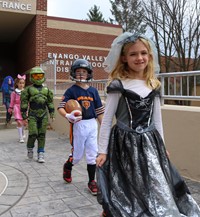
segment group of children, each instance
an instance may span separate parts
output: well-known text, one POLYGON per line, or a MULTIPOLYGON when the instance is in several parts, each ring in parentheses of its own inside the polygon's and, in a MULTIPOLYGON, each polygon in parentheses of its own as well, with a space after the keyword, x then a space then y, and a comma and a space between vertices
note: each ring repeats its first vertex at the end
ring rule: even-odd
MULTIPOLYGON (((63 179, 68 183, 72 183, 72 167, 82 159, 85 151, 88 174, 88 189, 93 195, 97 195, 98 201, 102 206, 103 212, 101 216, 112 217, 133 217, 137 216, 146 217, 150 216, 161 217, 184 217, 200 217, 200 208, 192 197, 185 183, 170 161, 169 156, 164 144, 164 140, 160 101, 160 83, 156 74, 159 70, 156 47, 150 39, 142 35, 125 32, 114 40, 105 62, 106 70, 109 74, 109 82, 107 88, 107 96, 105 108, 96 89, 87 84, 93 77, 93 71, 90 63, 83 59, 75 60, 71 67, 70 77, 76 83, 66 90, 57 109, 59 114, 68 120, 71 126, 70 136, 72 148, 69 156, 63 167, 63 179), (76 99, 82 107, 82 115, 77 117, 74 113, 68 114, 65 109, 66 102, 71 99, 76 99), (176 186, 173 182, 174 174, 178 174, 176 186), (98 137, 98 126, 96 118, 100 124, 99 141, 98 137), (97 183, 94 177, 97 170, 97 183), (115 125, 113 121, 115 117, 115 125)), ((52 119, 54 116, 54 112, 52 94, 50 90, 42 86, 44 76, 40 69, 33 69, 31 75, 33 86, 22 91, 26 80, 19 76, 16 81, 15 90, 11 97, 10 114, 15 106, 13 101, 21 92, 21 110, 16 111, 15 119, 17 120, 20 139, 23 139, 23 127, 28 117, 29 121, 28 127, 29 133, 27 145, 29 158, 33 158, 34 141, 38 140, 38 162, 44 162, 45 129, 47 121, 46 104, 52 119), (21 112, 23 116, 16 116, 21 112), (42 158, 39 157, 42 152, 42 158), (40 96, 40 100, 36 99, 40 96)))
POLYGON ((24 138, 26 137, 24 129, 28 124, 27 154, 29 159, 33 159, 34 150, 36 139, 37 141, 37 159, 39 163, 45 163, 44 156, 45 140, 48 121, 48 115, 47 108, 51 119, 54 119, 55 111, 53 101, 53 92, 49 88, 44 86, 43 84, 45 80, 45 72, 39 67, 33 67, 30 72, 30 79, 31 85, 25 88, 26 75, 18 75, 14 82, 11 76, 6 77, 2 85, 3 103, 6 107, 7 111, 6 122, 9 122, 13 113, 16 122, 19 136, 19 142, 24 144, 24 138), (12 85, 12 90, 6 96, 5 92, 7 89, 10 90, 12 85))
POLYGON ((160 82, 157 77, 160 70, 158 62, 157 50, 153 42, 148 38, 142 35, 125 32, 116 38, 113 42, 109 53, 104 64, 106 66, 105 70, 109 73, 109 82, 107 88, 106 106, 104 107, 96 90, 88 85, 88 81, 92 78, 92 72, 91 65, 85 60, 77 60, 72 64, 71 71, 71 79, 76 81, 74 85, 67 90, 64 94, 62 100, 57 108, 59 113, 70 122, 71 126, 72 150, 70 155, 63 168, 63 179, 68 183, 72 183, 72 167, 79 162, 82 157, 85 149, 88 174, 88 188, 93 195, 97 195, 98 201, 102 205, 103 211, 102 216, 113 217, 132 217, 139 216, 143 217, 152 216, 158 217, 187 216, 200 217, 200 208, 190 194, 186 184, 170 161, 168 152, 165 148, 162 121, 160 101, 160 82), (78 101, 82 108, 82 116, 77 117, 72 114, 68 114, 65 110, 65 104, 70 99, 74 99, 78 101), (99 140, 97 141, 97 124, 95 119, 98 119, 100 125, 99 140), (97 184, 95 180, 95 173, 97 170, 97 184), (172 182, 176 177, 176 183, 172 182), (115 125, 112 124, 115 118, 115 125), (175 178, 173 174, 177 174, 175 178))

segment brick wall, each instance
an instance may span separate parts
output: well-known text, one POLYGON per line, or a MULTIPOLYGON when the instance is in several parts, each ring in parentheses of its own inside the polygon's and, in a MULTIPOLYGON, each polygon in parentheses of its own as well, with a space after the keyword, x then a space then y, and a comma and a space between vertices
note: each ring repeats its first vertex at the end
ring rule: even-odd
POLYGON ((64 80, 69 79, 70 67, 74 60, 78 58, 85 58, 92 64, 94 73, 94 80, 103 79, 108 79, 108 74, 104 71, 103 64, 104 60, 108 53, 112 42, 121 32, 120 26, 84 21, 48 17, 46 22, 50 25, 47 28, 47 54, 50 59, 53 55, 57 55, 57 79, 64 80), (57 25, 55 24, 55 20, 57 21, 57 25), (118 32, 116 34, 116 28, 118 32))
POLYGON ((42 11, 47 11, 47 0, 37 0, 37 4, 36 9, 42 11))
POLYGON ((46 31, 48 31, 47 38, 48 43, 52 43, 65 44, 77 45, 89 47, 109 48, 115 36, 111 35, 101 34, 86 32, 81 32, 77 30, 77 31, 66 30, 58 29, 52 29, 50 28, 46 31))
POLYGON ((108 74, 104 71, 103 67, 103 63, 104 59, 101 59, 107 56, 109 49, 113 40, 117 36, 109 35, 92 33, 84 32, 73 31, 53 29, 47 29, 47 42, 57 44, 57 46, 47 46, 47 53, 52 53, 57 54, 58 65, 57 70, 57 79, 69 79, 69 70, 71 65, 75 58, 67 58, 59 57, 59 54, 67 54, 79 56, 81 58, 85 58, 92 63, 94 71, 94 80, 100 79, 104 79, 108 77, 108 74), (74 47, 65 47, 65 45, 74 45, 74 47), (106 50, 102 50, 103 47, 106 50), (90 47, 89 49, 86 47, 90 47), (91 47, 95 47, 93 49, 91 47))
POLYGON ((92 64, 94 72, 94 79, 106 79, 108 75, 103 68, 103 63, 109 51, 112 42, 115 37, 121 33, 121 27, 116 25, 107 24, 84 21, 69 19, 51 17, 47 17, 46 13, 47 9, 47 0, 37 0, 37 14, 23 32, 16 43, 17 53, 18 73, 23 73, 29 69, 41 63, 56 54, 57 55, 57 79, 63 80, 69 79, 69 73, 72 62, 78 58, 85 58, 92 64), (48 27, 48 20, 55 20, 55 26, 48 27), (65 56, 70 54, 73 58, 65 56), (66 27, 66 24, 72 27, 66 27))
POLYGON ((17 53, 16 57, 17 61, 17 69, 18 73, 23 73, 29 69, 35 66, 40 64, 43 60, 47 58, 46 45, 47 22, 47 16, 39 13, 42 11, 47 11, 47 1, 45 0, 37 0, 37 6, 38 14, 36 15, 25 29, 18 39, 16 43, 16 47, 17 53))
POLYGON ((36 18, 36 60, 35 65, 40 65, 40 64, 43 60, 47 59, 46 44, 47 26, 47 19, 45 15, 37 15, 36 18))
POLYGON ((40 65, 41 62, 47 58, 46 47, 46 43, 47 25, 47 18, 46 13, 42 13, 42 11, 45 12, 47 11, 47 0, 37 0, 37 4, 36 8, 38 12, 37 11, 36 22, 36 60, 35 65, 40 65))

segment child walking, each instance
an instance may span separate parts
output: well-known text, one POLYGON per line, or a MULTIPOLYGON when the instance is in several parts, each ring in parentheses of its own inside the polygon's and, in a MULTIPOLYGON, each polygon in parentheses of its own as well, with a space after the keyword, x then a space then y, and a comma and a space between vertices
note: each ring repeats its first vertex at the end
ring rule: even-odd
POLYGON ((101 216, 114 217, 133 217, 137 216, 146 217, 150 216, 159 217, 181 217, 185 216, 190 217, 200 217, 200 210, 197 204, 191 196, 185 183, 171 163, 164 145, 164 141, 159 93, 160 83, 156 76, 156 72, 159 72, 159 67, 157 59, 157 54, 155 46, 151 40, 144 36, 126 32, 119 36, 113 41, 111 49, 105 62, 106 69, 110 74, 110 83, 107 88, 107 98, 105 111, 100 130, 99 141, 99 154, 96 161, 97 165, 97 181, 99 189, 98 200, 102 205, 104 210, 101 216), (172 172, 175 172, 179 182, 174 183, 172 172), (114 115, 116 118, 116 123, 112 127, 112 122, 114 115))
POLYGON ((8 76, 4 78, 1 88, 2 92, 3 101, 2 102, 4 106, 5 104, 6 110, 6 124, 8 124, 11 120, 12 115, 11 115, 8 110, 9 108, 10 102, 10 98, 12 91, 13 93, 14 87, 14 81, 12 77, 10 76, 8 76))
POLYGON ((89 178, 88 184, 88 188, 93 195, 97 195, 97 188, 95 178, 97 150, 97 135, 98 127, 96 119, 98 119, 100 125, 104 111, 104 106, 103 106, 99 95, 97 89, 88 85, 88 82, 92 79, 93 75, 92 67, 89 62, 84 59, 76 59, 72 65, 70 75, 71 75, 71 79, 76 81, 76 83, 65 91, 63 98, 58 107, 58 112, 64 117, 68 119, 71 124, 72 132, 71 138, 72 152, 64 165, 63 170, 63 178, 67 183, 71 183, 72 179, 71 174, 72 170, 72 166, 76 164, 81 160, 83 156, 85 150, 86 156, 88 176, 89 178), (67 114, 64 108, 66 103, 69 99, 74 99, 78 101, 82 108, 82 117, 78 116, 79 117, 74 116, 73 113, 67 114))
POLYGON ((23 121, 20 109, 20 105, 21 103, 20 99, 21 93, 24 89, 25 85, 26 75, 21 76, 21 75, 18 74, 17 77, 14 82, 14 86, 15 90, 11 93, 11 99, 10 103, 9 110, 8 110, 11 115, 13 111, 14 112, 14 116, 16 123, 17 121, 17 126, 19 137, 19 141, 20 143, 24 143, 25 134, 24 131, 25 122, 23 121))
POLYGON ((31 85, 25 88, 21 95, 21 111, 23 120, 26 122, 28 121, 28 129, 29 133, 27 143, 27 155, 30 160, 33 159, 35 143, 37 139, 37 159, 38 163, 44 163, 45 161, 44 157, 45 147, 46 134, 48 122, 48 112, 51 119, 54 120, 55 115, 55 111, 53 101, 53 92, 47 87, 42 85, 45 81, 45 73, 40 67, 36 66, 30 70, 30 79, 31 85))

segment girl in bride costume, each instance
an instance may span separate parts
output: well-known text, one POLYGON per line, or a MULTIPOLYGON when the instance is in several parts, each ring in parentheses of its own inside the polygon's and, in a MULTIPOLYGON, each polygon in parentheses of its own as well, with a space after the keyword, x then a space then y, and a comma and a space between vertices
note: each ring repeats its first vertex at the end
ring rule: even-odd
POLYGON ((151 216, 158 217, 200 217, 200 210, 197 204, 191 196, 189 191, 184 181, 170 161, 164 143, 159 91, 160 83, 156 76, 160 69, 158 64, 156 48, 153 42, 146 37, 136 34, 125 32, 113 41, 111 49, 105 62, 106 68, 104 69, 110 73, 110 82, 107 88, 107 95, 105 112, 100 129, 99 140, 99 154, 96 160, 97 166, 98 200, 102 205, 104 211, 101 216, 114 217, 147 217, 151 216), (112 127, 114 115, 116 119, 116 124, 112 127))

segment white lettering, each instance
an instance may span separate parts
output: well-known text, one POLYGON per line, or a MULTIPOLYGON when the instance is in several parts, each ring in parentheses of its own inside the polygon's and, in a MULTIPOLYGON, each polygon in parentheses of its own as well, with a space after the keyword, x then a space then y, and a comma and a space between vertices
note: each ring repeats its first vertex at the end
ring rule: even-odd
POLYGON ((31 11, 32 7, 32 5, 31 4, 27 4, 27 10, 30 11, 31 11))
POLYGON ((57 58, 57 54, 53 54, 53 57, 57 58))
POLYGON ((64 59, 68 59, 68 54, 64 54, 63 57, 64 59))
POLYGON ((90 61, 94 61, 103 62, 104 61, 104 57, 102 56, 90 56, 82 55, 82 58, 87 60, 90 61))
POLYGON ((74 59, 74 58, 73 54, 70 54, 69 57, 69 59, 74 59))
POLYGON ((62 54, 60 54, 59 53, 58 58, 62 59, 62 54))
MULTIPOLYGON (((84 55, 84 53, 81 57, 77 54, 65 53, 48 53, 48 58, 52 59, 56 57, 57 72, 65 72, 65 73, 70 71, 70 68, 73 63, 74 60, 81 58, 88 60, 91 64, 93 68, 102 68, 104 67, 103 62, 105 61, 106 57, 102 56, 96 56, 84 55)), ((50 64, 54 64, 54 60, 50 60, 49 63, 50 64)))
POLYGON ((74 57, 75 59, 79 59, 79 55, 75 55, 74 57))
POLYGON ((55 64, 54 63, 54 60, 50 60, 49 63, 51 65, 55 64))
POLYGON ((69 72, 69 68, 67 67, 56 67, 56 71, 59 72, 65 72, 65 73, 69 72))
POLYGON ((3 7, 7 8, 8 6, 8 2, 3 2, 3 7))
POLYGON ((4 1, 0 1, 0 8, 7 9, 16 10, 27 11, 31 11, 32 5, 30 4, 26 4, 18 2, 13 2, 9 1, 11 2, 4 1))
POLYGON ((56 67, 56 71, 59 72, 61 72, 61 67, 56 67))
POLYGON ((13 2, 10 2, 9 7, 9 9, 14 9, 14 5, 13 2))
POLYGON ((66 61, 65 65, 69 66, 72 65, 73 61, 66 61))
POLYGON ((19 10, 20 10, 20 4, 19 3, 15 3, 15 8, 19 10))
POLYGON ((97 65, 98 68, 102 67, 102 64, 98 62, 97 65))
POLYGON ((52 53, 48 53, 48 58, 52 59, 50 58, 52 58, 52 53))
POLYGON ((60 60, 60 65, 64 65, 64 60, 60 60))

